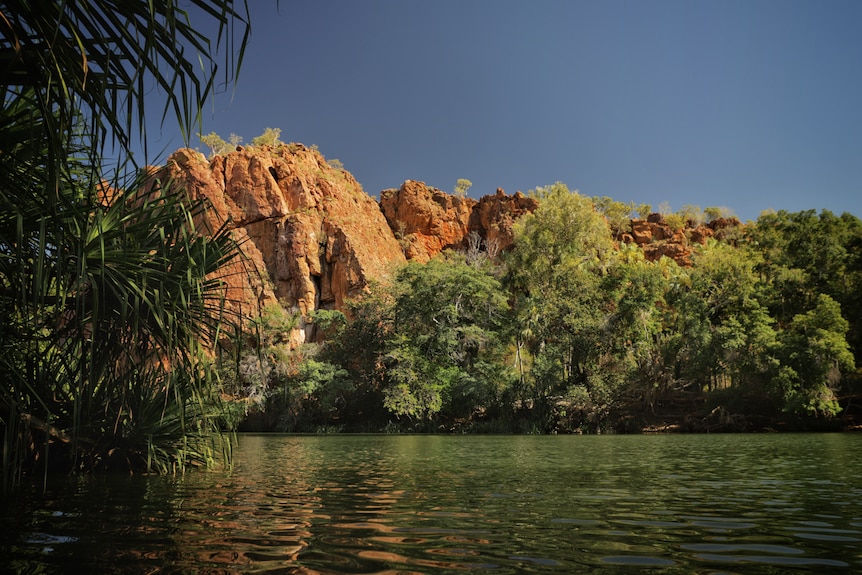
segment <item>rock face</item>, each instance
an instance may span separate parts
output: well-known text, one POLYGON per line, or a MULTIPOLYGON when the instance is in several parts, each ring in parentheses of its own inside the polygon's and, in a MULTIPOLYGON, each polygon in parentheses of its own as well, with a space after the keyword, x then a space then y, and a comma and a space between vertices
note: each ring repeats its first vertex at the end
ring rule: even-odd
POLYGON ((630 233, 623 234, 622 243, 636 243, 644 252, 645 258, 649 261, 655 261, 664 256, 671 258, 678 264, 682 266, 691 266, 692 244, 705 244, 708 238, 729 239, 732 231, 740 228, 742 224, 735 218, 731 219, 721 218, 714 220, 705 225, 694 225, 689 221, 683 230, 673 230, 665 221, 661 214, 653 213, 646 220, 640 219, 632 219, 630 233))
POLYGON ((405 256, 409 259, 423 262, 427 261, 445 249, 460 247, 469 232, 468 224, 476 200, 452 196, 438 189, 428 186, 422 182, 406 180, 399 189, 384 190, 380 196, 380 206, 391 230, 401 243, 405 256))
POLYGON ((296 344, 314 338, 313 326, 305 321, 309 313, 320 308, 345 310, 345 300, 363 291, 371 279, 384 279, 395 266, 405 262, 404 256, 377 204, 347 171, 330 166, 318 152, 298 144, 271 147, 239 148, 235 151, 208 161, 198 152, 182 148, 170 157, 160 176, 174 179, 184 186, 192 199, 206 198, 212 205, 208 224, 214 229, 226 222, 241 242, 245 257, 227 272, 228 299, 244 313, 254 315, 256 310, 276 303, 300 313, 300 326, 293 336, 296 344))
POLYGON ((502 190, 478 200, 453 196, 419 182, 408 180, 399 189, 382 191, 379 206, 348 172, 329 165, 319 153, 298 143, 273 147, 238 147, 236 151, 208 160, 197 151, 182 148, 170 156, 166 165, 153 175, 163 181, 171 180, 183 187, 192 200, 206 199, 212 207, 197 225, 214 231, 225 224, 242 244, 243 257, 227 268, 222 278, 226 285, 228 305, 243 316, 255 316, 264 308, 277 304, 299 313, 301 320, 291 340, 297 344, 315 339, 313 325, 306 320, 316 308, 345 310, 345 300, 362 292, 371 280, 383 280, 408 259, 425 262, 444 250, 466 248, 470 234, 485 244, 492 256, 511 245, 513 221, 536 208, 536 201, 519 193, 509 197, 502 190))
POLYGON ((511 196, 506 195, 502 188, 498 188, 495 195, 487 195, 482 197, 474 207, 469 222, 469 228, 471 232, 475 232, 481 237, 485 244, 487 252, 492 256, 510 247, 514 241, 513 226, 515 222, 526 214, 534 212, 538 207, 538 201, 534 198, 526 196, 519 191, 511 196))
MULTIPOLYGON (((346 311, 345 300, 363 292, 371 280, 384 280, 409 259, 424 262, 446 249, 484 252, 493 257, 512 246, 514 222, 539 208, 537 200, 518 192, 510 197, 501 189, 478 200, 454 196, 417 181, 407 180, 400 188, 382 191, 379 206, 346 170, 329 165, 317 151, 298 144, 240 148, 208 161, 201 153, 188 149, 177 150, 162 169, 152 169, 154 179, 176 181, 192 199, 206 199, 212 207, 196 225, 215 230, 226 225, 242 244, 243 257, 223 272, 229 307, 244 316, 254 316, 267 306, 276 304, 299 313, 300 322, 291 339, 297 344, 316 338, 309 314, 318 308, 346 311)), ((640 245, 649 261, 668 255, 681 265, 690 265, 691 243, 704 243, 709 237, 726 238, 741 226, 737 220, 716 220, 705 226, 689 226, 674 232, 660 214, 651 214, 646 220, 632 219, 630 232, 621 236, 621 242, 640 245)), ((105 201, 109 201, 110 190, 105 190, 105 201)))
POLYGON ((418 181, 408 180, 398 189, 389 189, 381 193, 380 205, 391 230, 401 244, 406 258, 422 262, 427 261, 446 249, 467 249, 471 235, 483 243, 486 251, 492 256, 510 247, 513 241, 512 227, 515 221, 538 207, 538 201, 519 192, 510 197, 499 187, 495 195, 487 195, 478 200, 456 197, 418 181))

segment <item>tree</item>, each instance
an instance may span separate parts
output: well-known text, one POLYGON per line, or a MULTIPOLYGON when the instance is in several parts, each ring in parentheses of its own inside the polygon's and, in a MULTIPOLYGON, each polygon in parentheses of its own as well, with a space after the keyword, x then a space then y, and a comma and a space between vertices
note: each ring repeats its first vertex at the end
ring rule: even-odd
POLYGON ((664 218, 672 213, 671 205, 666 201, 664 201, 659 204, 657 209, 659 214, 661 214, 664 218))
POLYGON ((681 329, 686 343, 680 365, 680 374, 689 382, 704 390, 730 386, 746 387, 761 386, 774 375, 776 364, 775 335, 771 319, 759 299, 761 285, 755 269, 760 260, 757 255, 744 249, 711 240, 693 253, 693 266, 689 275, 690 289, 676 300, 681 329))
POLYGON ((640 219, 646 220, 652 211, 652 206, 649 204, 644 203, 638 204, 635 208, 635 212, 640 219))
POLYGON ((591 198, 596 209, 605 216, 612 231, 615 239, 619 240, 623 233, 631 231, 631 215, 634 211, 635 207, 633 202, 625 203, 613 200, 609 196, 591 198))
POLYGON ((506 259, 507 268, 506 281, 513 293, 516 311, 518 358, 529 356, 532 360, 531 371, 522 370, 520 392, 524 401, 534 402, 549 426, 555 397, 573 386, 587 386, 588 393, 600 376, 598 368, 599 349, 595 346, 602 321, 603 295, 599 289, 599 278, 604 271, 613 248, 608 222, 595 208, 590 199, 568 189, 564 184, 558 183, 532 192, 540 201, 535 213, 523 217, 514 226, 514 248, 506 259))
POLYGON ((687 220, 686 216, 679 213, 669 213, 664 216, 664 223, 668 225, 673 231, 680 231, 684 229, 686 224, 687 220))
POLYGON ((589 198, 568 190, 564 184, 558 183, 531 192, 539 201, 539 207, 534 213, 528 214, 516 222, 513 228, 515 239, 515 248, 509 257, 508 264, 511 281, 529 292, 539 295, 564 277, 556 274, 571 267, 585 266, 589 268, 601 265, 613 248, 609 227, 605 218, 597 211, 589 198))
POLYGON ((600 341, 607 355, 603 371, 617 372, 620 383, 620 392, 627 392, 633 398, 639 398, 644 409, 651 409, 662 394, 672 390, 675 382, 676 352, 679 343, 672 326, 673 314, 667 302, 671 292, 687 282, 687 273, 672 260, 664 258, 656 262, 647 262, 641 249, 634 245, 624 245, 616 254, 601 287, 608 299, 607 310, 602 326, 600 341))
MULTIPOLYGON (((128 160, 136 133, 145 141, 144 93, 164 93, 164 117, 173 110, 186 139, 199 121, 201 103, 213 90, 217 48, 192 26, 186 13, 172 0, 126 2, 95 0, 88 2, 19 3, 2 8, 0 58, 4 63, 0 78, 0 161, 6 168, 0 174, 0 315, 5 328, 0 336, 0 408, 4 487, 13 484, 30 468, 61 463, 73 468, 125 467, 166 471, 212 461, 213 451, 204 443, 215 422, 211 411, 219 399, 208 378, 203 345, 213 342, 222 326, 218 269, 238 252, 227 230, 201 230, 195 225, 206 205, 190 203, 170 182, 156 182, 124 162, 110 182, 103 181, 103 156, 110 145, 128 160)), ((229 1, 192 0, 191 7, 217 23, 219 38, 230 42, 228 53, 234 54, 232 23, 244 20, 229 1)), ((243 24, 238 49, 245 46, 247 29, 243 24)), ((237 70, 228 58, 226 80, 237 70)))
POLYGON ((462 198, 466 197, 468 190, 472 187, 472 183, 470 180, 461 178, 457 180, 453 193, 456 196, 462 198))
POLYGON ((747 230, 748 243, 752 250, 763 255, 758 270, 769 288, 763 292, 770 312, 782 326, 789 324, 797 315, 811 310, 817 303, 819 294, 827 294, 840 304, 842 315, 849 323, 847 338, 857 362, 862 355, 862 270, 862 221, 850 214, 835 215, 826 210, 818 214, 813 210, 792 213, 781 211, 761 214, 755 224, 747 230))
POLYGON ((214 132, 212 132, 206 135, 199 135, 200 142, 211 149, 210 158, 227 153, 231 149, 231 145, 224 141, 219 135, 214 132))
POLYGON ((388 381, 384 390, 384 404, 392 413, 427 420, 440 411, 468 418, 477 407, 488 407, 499 396, 500 388, 505 382, 501 372, 493 367, 497 362, 501 344, 501 332, 508 305, 498 279, 467 263, 460 255, 450 254, 430 260, 427 264, 410 263, 399 272, 393 331, 388 341, 385 359, 388 371, 388 381))
POLYGON ((280 128, 271 128, 267 127, 263 134, 253 138, 252 143, 253 146, 276 146, 281 144, 280 138, 281 130, 280 128))
POLYGON ((690 226, 697 227, 703 224, 705 219, 705 213, 698 205, 685 204, 678 213, 683 217, 686 222, 690 223, 690 226))
POLYGON ((346 371, 351 385, 349 391, 344 391, 343 400, 338 409, 338 418, 344 429, 351 430, 381 429, 391 415, 383 406, 384 400, 383 391, 387 381, 387 372, 384 360, 388 350, 388 344, 395 332, 395 303, 399 285, 382 285, 372 281, 367 292, 347 302, 349 320, 333 333, 320 350, 319 359, 346 371))
POLYGON ((732 210, 726 207, 720 207, 712 206, 704 209, 703 214, 707 224, 722 218, 728 219, 736 217, 732 210))
POLYGON ((783 345, 782 358, 783 369, 778 380, 784 394, 786 410, 793 412, 824 415, 828 417, 836 415, 840 410, 835 394, 843 373, 850 372, 855 368, 854 359, 845 337, 850 325, 842 316, 839 304, 826 294, 819 294, 815 307, 807 312, 795 316, 788 328, 781 336, 783 345))

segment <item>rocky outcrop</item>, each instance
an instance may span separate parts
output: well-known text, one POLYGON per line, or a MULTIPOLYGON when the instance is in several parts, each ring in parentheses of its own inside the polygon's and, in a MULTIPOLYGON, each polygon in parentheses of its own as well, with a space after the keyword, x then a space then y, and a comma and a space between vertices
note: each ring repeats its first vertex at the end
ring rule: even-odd
POLYGON ((427 261, 445 249, 461 247, 469 231, 469 221, 476 200, 466 197, 456 197, 418 181, 406 180, 399 189, 390 189, 382 191, 380 197, 380 206, 391 230, 402 246, 406 258, 422 262, 427 261))
POLYGON ((419 181, 407 180, 400 188, 386 190, 381 193, 380 206, 391 230, 400 243, 407 259, 425 262, 446 249, 467 249, 471 234, 480 241, 489 255, 493 256, 510 247, 514 239, 512 229, 514 222, 525 214, 533 212, 538 206, 538 201, 519 192, 509 197, 498 187, 496 194, 485 196, 478 200, 453 196, 419 181))
POLYGON ((226 223, 242 243, 243 256, 224 276, 231 305, 249 315, 265 306, 277 303, 300 313, 302 319, 293 337, 297 344, 313 338, 313 326, 305 321, 309 313, 320 308, 345 310, 345 300, 362 292, 372 279, 382 279, 405 259, 378 206, 348 172, 329 165, 317 151, 298 144, 242 148, 209 161, 196 151, 185 149, 175 152, 161 171, 160 177, 173 179, 185 187, 192 199, 206 198, 212 206, 206 224, 214 228, 226 223))
POLYGON ((535 198, 526 196, 519 191, 511 196, 506 195, 502 188, 498 188, 496 194, 483 196, 474 207, 469 222, 469 228, 471 232, 475 232, 483 241, 489 254, 493 256, 509 248, 514 241, 513 224, 526 214, 534 212, 538 207, 538 202, 535 198))
MULTIPOLYGON (((208 161, 201 153, 188 149, 177 150, 163 167, 152 173, 161 182, 172 180, 184 188, 191 199, 206 199, 212 207, 195 224, 211 231, 226 225, 242 244, 243 257, 232 263, 223 273, 229 307, 244 316, 254 316, 265 307, 276 304, 298 312, 301 319, 292 341, 300 343, 314 339, 313 325, 306 321, 310 313, 318 308, 346 310, 346 300, 364 291, 371 280, 383 280, 407 260, 427 261, 446 249, 481 250, 493 257, 513 245, 513 223, 538 208, 538 201, 519 192, 509 196, 501 189, 478 200, 451 195, 418 181, 408 180, 399 188, 382 191, 379 205, 363 191, 352 175, 337 166, 331 166, 317 151, 298 144, 239 148, 235 151, 208 161)), ((630 231, 621 235, 620 242, 640 245, 649 261, 668 256, 681 265, 689 265, 692 245, 706 242, 710 236, 726 240, 741 228, 738 220, 717 219, 704 226, 689 225, 674 231, 660 214, 651 214, 646 220, 632 219, 630 231)), ((107 187, 102 191, 107 202, 112 194, 107 187)))
POLYGON ((243 257, 232 263, 223 274, 229 308, 244 316, 253 316, 266 307, 277 304, 299 313, 301 320, 292 340, 298 344, 316 337, 307 316, 315 309, 346 309, 345 301, 363 291, 371 280, 383 280, 408 259, 425 262, 444 250, 466 248, 471 231, 494 254, 512 245, 512 223, 538 206, 536 201, 519 193, 508 197, 502 190, 478 200, 453 196, 420 182, 408 180, 399 189, 382 191, 379 206, 346 170, 330 166, 318 152, 296 143, 274 147, 238 147, 234 152, 208 160, 202 154, 190 149, 177 150, 153 176, 162 182, 170 180, 183 187, 192 200, 206 199, 211 207, 197 226, 213 231, 226 224, 242 245, 243 257))
POLYGON ((688 221, 682 229, 674 230, 666 222, 662 214, 652 213, 645 219, 632 219, 630 232, 622 235, 622 243, 633 243, 641 247, 647 261, 656 261, 662 257, 669 257, 682 266, 691 266, 692 245, 705 243, 710 237, 726 241, 732 239, 733 232, 741 228, 742 224, 735 218, 721 218, 711 221, 704 225, 688 221))

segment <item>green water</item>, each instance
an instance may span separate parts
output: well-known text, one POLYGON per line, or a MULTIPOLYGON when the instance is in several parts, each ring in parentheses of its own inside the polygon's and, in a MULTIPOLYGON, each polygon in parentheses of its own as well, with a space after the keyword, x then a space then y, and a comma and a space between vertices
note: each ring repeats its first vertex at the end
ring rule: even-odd
POLYGON ((697 573, 701 574, 852 573, 862 571, 862 434, 771 435, 593 436, 240 436, 233 473, 194 473, 181 477, 98 477, 52 480, 46 493, 26 488, 9 508, 1 511, 0 564, 4 572, 172 573, 462 573, 469 570, 496 573, 697 573))

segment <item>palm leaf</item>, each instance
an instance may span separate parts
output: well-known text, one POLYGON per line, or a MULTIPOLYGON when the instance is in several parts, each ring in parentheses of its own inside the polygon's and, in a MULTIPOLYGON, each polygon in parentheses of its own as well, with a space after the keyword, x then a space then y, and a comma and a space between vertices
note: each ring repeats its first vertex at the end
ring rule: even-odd
MULTIPOLYGON (((103 156, 109 143, 128 156, 135 134, 145 138, 145 95, 155 85, 164 98, 163 122, 172 110, 186 135, 199 119, 201 103, 213 90, 218 55, 224 50, 226 79, 238 72, 248 33, 244 13, 227 0, 190 0, 188 13, 173 0, 93 0, 89 2, 0 2, 0 205, 0 378, 0 427, 4 487, 13 484, 35 463, 46 468, 49 445, 53 460, 64 459, 78 467, 98 467, 121 452, 129 465, 160 452, 158 470, 176 469, 195 458, 191 440, 213 429, 208 415, 217 401, 209 378, 204 347, 227 321, 218 270, 238 252, 227 230, 203 233, 194 227, 206 205, 192 203, 168 185, 159 187, 133 171, 130 180, 118 169, 112 186, 126 190, 116 201, 104 203, 103 156), (191 24, 191 13, 211 19, 217 29, 215 46, 191 24)), ((200 444, 200 461, 212 449, 200 444)))

